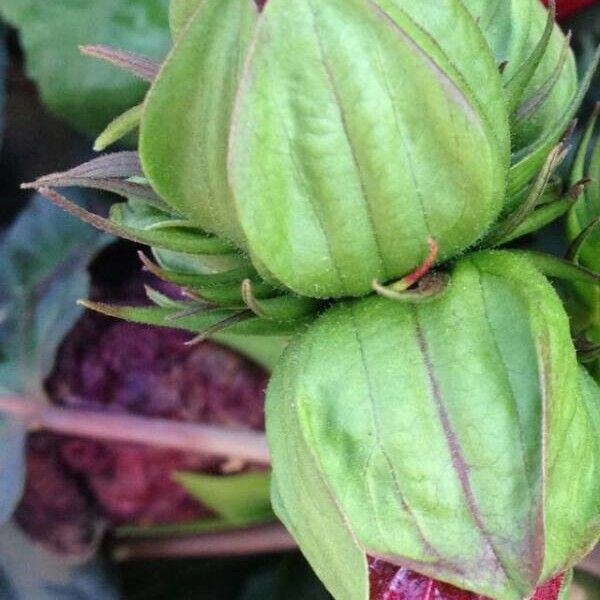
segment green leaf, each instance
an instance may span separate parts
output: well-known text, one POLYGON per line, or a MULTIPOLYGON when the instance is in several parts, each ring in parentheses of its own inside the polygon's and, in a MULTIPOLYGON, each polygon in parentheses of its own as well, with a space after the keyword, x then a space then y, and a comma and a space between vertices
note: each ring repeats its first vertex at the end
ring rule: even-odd
POLYGON ((551 575, 569 568, 598 538, 598 516, 600 509, 600 440, 597 435, 600 404, 585 400, 566 314, 552 286, 525 257, 505 252, 475 254, 455 264, 447 293, 426 304, 395 303, 376 297, 338 304, 292 341, 272 377, 267 398, 267 427, 274 477, 274 507, 334 597, 367 599, 356 573, 358 558, 365 553, 389 559, 427 575, 489 597, 520 600, 551 575), (325 545, 320 531, 334 531, 335 552, 325 545), (353 581, 353 592, 335 587, 346 580, 353 581))
POLYGON ((24 448, 26 432, 21 422, 0 416, 0 524, 5 523, 11 516, 22 494, 25 478, 25 452, 24 448))
POLYGON ((115 204, 111 208, 110 219, 117 225, 125 228, 139 238, 143 243, 176 251, 200 254, 229 254, 233 248, 225 241, 188 226, 170 223, 173 217, 153 207, 146 202, 131 199, 126 203, 115 204))
POLYGON ((193 497, 210 508, 226 521, 232 524, 241 525, 247 525, 271 521, 275 519, 270 502, 270 472, 258 472, 227 476, 213 476, 195 473, 182 473, 177 474, 175 478, 193 497))
MULTIPOLYGON (((253 256, 278 280, 298 294, 314 297, 360 295, 370 291, 373 278, 385 282, 412 271, 428 253, 427 238, 438 241, 441 259, 456 255, 478 239, 498 215, 504 195, 505 176, 504 141, 498 141, 486 119, 492 109, 479 110, 481 95, 472 93, 455 69, 442 69, 451 60, 438 48, 433 56, 419 42, 427 35, 389 1, 390 14, 375 4, 356 0, 269 0, 262 13, 240 90, 232 126, 229 175, 242 228, 253 256)), ((471 21, 470 15, 457 11, 446 27, 456 26, 456 18, 471 21)), ((474 55, 481 51, 480 38, 469 37, 474 55)), ((491 73, 491 86, 497 81, 497 72, 491 73)))
POLYGON ((15 524, 7 524, 0 529, 0 597, 5 600, 117 600, 118 594, 105 567, 98 559, 82 564, 73 564, 61 557, 48 552, 39 544, 34 543, 15 524))
POLYGON ((500 240, 498 244, 502 245, 524 236, 534 233, 552 223, 567 213, 573 205, 572 199, 560 199, 542 205, 531 213, 525 220, 508 235, 500 240))
POLYGON ((112 118, 142 100, 147 85, 126 73, 122 73, 108 65, 80 56, 78 46, 84 44, 107 44, 162 60, 169 47, 169 33, 167 19, 168 0, 83 0, 64 2, 41 0, 0 0, 0 14, 18 29, 25 54, 28 74, 39 86, 44 101, 52 111, 86 132, 99 133, 112 118))
POLYGON ((53 365, 54 357, 59 344, 81 313, 81 309, 76 303, 77 298, 87 295, 89 278, 86 269, 92 257, 110 239, 63 213, 37 196, 9 230, 0 245, 0 310, 5 317, 0 324, 0 387, 8 392, 38 395, 43 393, 43 382, 53 365))
MULTIPOLYGON (((549 45, 554 28, 554 16, 548 11, 545 28, 541 36, 536 45, 511 77, 507 78, 505 88, 509 109, 512 116, 517 110, 521 102, 526 89, 544 57, 549 49, 549 45)), ((562 61, 559 61, 559 67, 562 68, 562 61)))
MULTIPOLYGON (((549 182, 555 171, 562 162, 568 153, 568 150, 563 143, 556 145, 548 155, 544 165, 538 174, 534 183, 526 196, 520 203, 516 209, 494 226, 486 239, 486 243, 492 246, 498 245, 514 238, 518 231, 533 214, 536 208, 540 203, 548 186, 549 182)), ((525 227, 526 230, 531 224, 531 220, 525 227)))
MULTIPOLYGON (((88 291, 87 265, 93 255, 109 239, 59 211, 39 198, 34 198, 5 235, 0 244, 0 395, 29 395, 36 397, 43 395, 43 383, 52 366, 58 346, 81 312, 75 301, 88 291)), ((24 477, 24 445, 25 431, 22 423, 0 416, 0 522, 4 521, 11 513, 21 494, 24 477)))
POLYGON ((233 248, 222 239, 206 234, 191 227, 186 223, 154 207, 144 199, 132 198, 127 202, 117 203, 111 206, 109 219, 105 218, 77 204, 50 188, 40 187, 39 192, 58 207, 99 230, 131 241, 176 251, 203 254, 229 254, 233 248))
POLYGON ((569 261, 555 256, 535 251, 524 251, 514 250, 514 254, 523 256, 541 272, 548 277, 555 278, 575 283, 586 284, 592 291, 600 285, 600 273, 592 271, 569 261))
MULTIPOLYGON (((209 330, 223 322, 236 316, 240 311, 236 309, 214 309, 202 311, 189 315, 180 315, 187 306, 183 305, 167 307, 158 306, 148 307, 133 307, 82 301, 82 304, 88 308, 106 315, 137 323, 180 329, 192 332, 201 333, 209 330)), ((256 336, 273 336, 278 337, 291 335, 302 329, 310 320, 300 321, 296 323, 282 323, 250 317, 246 320, 232 324, 227 329, 227 335, 256 336)), ((220 329, 209 335, 211 337, 221 331, 220 329)))
POLYGON ((551 150, 565 133, 575 116, 588 90, 600 61, 600 46, 596 51, 593 61, 584 74, 577 93, 561 113, 548 122, 551 126, 537 140, 513 155, 513 164, 510 171, 509 178, 508 193, 510 198, 516 197, 534 176, 545 160, 551 150))
POLYGON ((194 14, 183 36, 167 59, 146 100, 140 135, 140 153, 145 172, 153 187, 163 199, 203 229, 240 243, 244 240, 235 219, 235 213, 227 179, 226 164, 230 121, 241 71, 256 19, 257 11, 255 4, 249 0, 206 0, 194 14))
POLYGON ((179 523, 156 525, 141 525, 143 526, 131 525, 119 526, 116 530, 118 536, 136 538, 150 538, 167 537, 186 535, 199 535, 205 533, 224 531, 237 528, 237 525, 232 525, 222 518, 218 517, 216 518, 206 518, 179 523))

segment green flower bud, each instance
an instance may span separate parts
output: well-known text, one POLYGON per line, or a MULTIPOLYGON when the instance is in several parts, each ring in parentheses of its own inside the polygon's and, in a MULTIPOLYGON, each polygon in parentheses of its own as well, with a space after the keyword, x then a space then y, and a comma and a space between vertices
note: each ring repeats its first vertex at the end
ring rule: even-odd
POLYGON ((393 562, 433 578, 499 600, 519 600, 530 596, 537 586, 570 568, 597 541, 600 528, 600 389, 576 362, 567 316, 552 286, 524 256, 488 251, 456 263, 447 290, 427 303, 411 304, 374 297, 341 303, 324 314, 303 334, 294 339, 276 368, 268 390, 267 429, 274 472, 273 500, 276 511, 334 597, 340 600, 367 600, 367 555, 393 562))
POLYGON ((427 239, 438 242, 440 261, 456 256, 482 238, 502 211, 513 210, 567 125, 559 126, 571 112, 575 81, 572 56, 565 39, 536 0, 516 0, 500 8, 499 30, 490 26, 489 3, 442 0, 428 3, 400 0, 269 0, 259 13, 254 0, 210 0, 200 3, 176 1, 171 5, 171 23, 176 44, 147 96, 141 126, 140 153, 145 174, 160 197, 201 229, 226 238, 248 255, 265 280, 302 295, 319 298, 365 295, 374 280, 389 281, 412 271, 427 255, 427 239), (509 177, 511 136, 527 160, 509 177), (558 131, 541 130, 559 114, 558 131), (501 77, 498 58, 509 61, 501 77))
POLYGON ((262 272, 297 293, 317 297, 360 295, 369 292, 373 278, 385 281, 407 273, 425 258, 428 238, 436 238, 442 260, 458 254, 481 237, 502 209, 510 151, 508 121, 497 67, 476 22, 458 0, 447 0, 425 8, 414 2, 347 0, 270 0, 259 16, 251 0, 208 0, 194 13, 148 95, 142 121, 140 149, 144 170, 158 194, 202 228, 231 240, 250 254, 262 272))

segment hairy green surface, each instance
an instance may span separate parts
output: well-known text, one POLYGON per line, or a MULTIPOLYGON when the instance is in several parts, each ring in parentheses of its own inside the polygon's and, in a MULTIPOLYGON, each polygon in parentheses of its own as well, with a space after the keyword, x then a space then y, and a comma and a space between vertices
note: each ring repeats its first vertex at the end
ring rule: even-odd
POLYGON ((169 7, 169 23, 172 37, 175 42, 179 41, 185 28, 196 10, 204 0, 171 0, 169 7))
MULTIPOLYGON (((318 297, 360 295, 368 292, 373 278, 385 281, 410 271, 424 258, 430 236, 440 244, 442 258, 453 256, 477 240, 495 218, 501 207, 505 165, 492 133, 473 96, 453 70, 446 72, 435 61, 447 62, 439 48, 430 56, 431 38, 424 47, 419 42, 426 34, 398 10, 383 11, 376 3, 359 0, 296 1, 271 0, 262 13, 238 98, 231 136, 230 177, 240 221, 253 254, 275 277, 297 293, 318 297)), ((490 75, 492 86, 497 74, 492 68, 490 75)), ((465 11, 462 20, 472 20, 465 11)), ((474 45, 481 51, 479 37, 474 45)))
MULTIPOLYGON (((570 241, 579 244, 575 259, 579 264, 596 272, 600 272, 600 143, 591 144, 598 115, 596 110, 582 139, 581 145, 575 160, 571 176, 571 183, 575 184, 584 176, 591 178, 571 210, 567 222, 567 234, 570 241)), ((574 329, 578 335, 583 336, 591 344, 600 344, 600 287, 576 284, 571 287, 572 294, 568 298, 568 305, 573 314, 574 329)), ((599 382, 600 380, 600 357, 595 358, 586 364, 599 382)))
POLYGON ((516 600, 528 596, 540 582, 574 564, 597 538, 600 506, 600 457, 598 388, 579 373, 565 312, 552 287, 525 257, 491 251, 473 256, 455 265, 447 292, 429 303, 410 305, 374 297, 338 305, 319 319, 306 333, 294 339, 276 369, 268 393, 267 426, 275 480, 273 494, 275 510, 294 535, 308 559, 336 598, 366 599, 361 558, 366 553, 379 556, 466 589, 504 600, 516 600), (331 530, 337 548, 333 554, 323 542, 322 532, 331 530), (350 579, 352 594, 339 586, 350 579))
POLYGON ((248 0, 206 0, 193 15, 182 38, 168 57, 147 97, 141 126, 140 151, 144 171, 153 187, 163 199, 203 229, 239 243, 243 242, 227 180, 226 163, 229 129, 238 84, 257 13, 256 5, 248 0))
MULTIPOLYGON (((538 0, 463 0, 464 4, 479 21, 482 30, 488 41, 498 65, 506 61, 506 67, 503 72, 503 81, 507 84, 513 79, 525 62, 533 52, 541 37, 546 24, 547 11, 538 0)), ((577 88, 577 75, 574 57, 569 49, 564 57, 565 37, 559 27, 555 26, 548 46, 518 105, 524 107, 533 102, 536 108, 526 119, 515 121, 513 131, 513 143, 515 152, 536 141, 564 111, 577 88), (554 83, 540 101, 534 100, 540 90, 550 82, 554 83)))

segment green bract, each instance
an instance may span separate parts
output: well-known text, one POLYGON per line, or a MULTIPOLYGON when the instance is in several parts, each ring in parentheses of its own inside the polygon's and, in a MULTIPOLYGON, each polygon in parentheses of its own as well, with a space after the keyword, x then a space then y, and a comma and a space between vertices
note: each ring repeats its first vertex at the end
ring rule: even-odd
POLYGON ((501 600, 528 598, 536 586, 570 567, 597 541, 600 528, 600 393, 595 382, 577 365, 565 310, 545 277, 524 257, 500 252, 479 253, 454 265, 446 292, 426 304, 399 303, 376 297, 342 303, 329 310, 291 344, 276 368, 268 390, 267 427, 274 472, 273 501, 276 510, 335 599, 364 600, 368 598, 366 555, 377 556, 472 591, 501 600))
MULTIPOLYGON (((590 179, 583 188, 580 196, 570 211, 568 221, 568 236, 572 243, 571 259, 594 272, 600 272, 600 143, 591 144, 600 107, 598 104, 583 138, 571 175, 571 184, 576 187, 585 175, 590 179), (585 161, 589 153, 589 162, 585 161)), ((574 284, 571 289, 574 293, 570 299, 569 306, 574 314, 573 327, 581 345, 581 356, 598 381, 600 381, 600 288, 574 284)))
MULTIPOLYGON (((388 281, 410 272, 425 258, 429 237, 439 243, 439 261, 458 255, 482 237, 502 212, 515 207, 569 122, 575 105, 573 60, 565 40, 535 0, 513 1, 514 11, 532 21, 524 33, 504 14, 500 51, 496 47, 495 30, 482 29, 461 0, 426 3, 409 0, 269 0, 260 14, 252 0, 175 1, 171 7, 171 26, 176 43, 147 96, 141 125, 140 154, 144 171, 157 194, 199 228, 226 238, 250 257, 265 279, 300 294, 313 297, 359 296, 369 292, 373 280, 388 281), (511 135, 526 146, 511 162, 511 135), (509 59, 502 82, 496 54, 509 59), (557 121, 551 132, 539 125, 551 118, 557 121)), ((475 13, 478 8, 474 1, 468 8, 475 13)))
POLYGON ((534 143, 563 116, 565 109, 574 97, 577 89, 577 75, 574 57, 568 46, 568 41, 557 26, 553 27, 549 40, 539 60, 531 62, 547 25, 548 15, 541 2, 525 0, 461 0, 478 21, 481 29, 488 41, 497 64, 503 64, 502 77, 507 102, 514 108, 512 134, 513 149, 518 151, 534 143), (525 87, 516 84, 524 72, 528 75, 525 87))

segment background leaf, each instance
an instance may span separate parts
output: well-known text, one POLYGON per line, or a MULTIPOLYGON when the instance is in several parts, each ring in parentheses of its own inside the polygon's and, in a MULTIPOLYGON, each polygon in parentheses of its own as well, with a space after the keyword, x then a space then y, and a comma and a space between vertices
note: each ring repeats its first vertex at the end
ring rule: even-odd
MULTIPOLYGON (((81 312, 75 301, 87 295, 88 285, 87 265, 92 255, 108 239, 39 198, 35 198, 0 241, 0 394, 29 394, 36 397, 43 394, 43 383, 53 364, 55 353, 60 343, 81 312)), ((24 449, 25 430, 23 424, 0 415, 0 524, 9 517, 21 495, 25 476, 24 449)))
POLYGON ((240 600, 263 600, 267 598, 271 600, 327 600, 331 597, 315 575, 310 570, 306 562, 296 555, 283 558, 276 568, 266 569, 249 581, 240 600))
POLYGON ((0 529, 0 597, 5 600, 116 600, 117 596, 110 580, 99 561, 78 565, 71 564, 62 557, 53 555, 31 541, 14 524, 7 524, 0 529))
POLYGON ((228 522, 240 525, 247 525, 275 519, 270 502, 270 472, 253 472, 239 475, 227 476, 213 476, 196 473, 181 473, 177 475, 177 481, 195 498, 212 509, 228 522))
POLYGON ((7 59, 5 32, 5 28, 0 23, 0 140, 4 133, 4 115, 6 91, 5 90, 5 75, 7 59))
POLYGON ((122 73, 113 67, 80 55, 77 45, 88 44, 106 44, 161 60, 170 46, 168 22, 168 0, 73 0, 66 2, 42 0, 0 0, 0 13, 7 21, 18 29, 25 54, 28 74, 38 84, 45 103, 50 110, 86 132, 99 133, 112 118, 141 100, 147 85, 126 73, 122 73))
POLYGON ((44 379, 52 367, 55 352, 64 336, 77 319, 82 309, 76 305, 76 300, 87 296, 89 280, 86 267, 97 250, 110 239, 62 212, 40 198, 34 198, 29 206, 19 217, 0 243, 0 314, 3 318, 0 322, 0 391, 35 394, 41 393, 44 379))
MULTIPOLYGON (((0 525, 9 519, 21 496, 25 478, 24 447, 25 431, 20 423, 0 418, 0 525)), ((0 581, 0 590, 2 590, 2 585, 0 581)))

